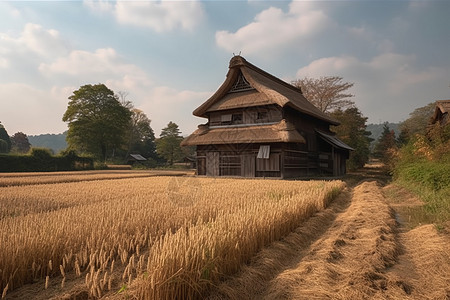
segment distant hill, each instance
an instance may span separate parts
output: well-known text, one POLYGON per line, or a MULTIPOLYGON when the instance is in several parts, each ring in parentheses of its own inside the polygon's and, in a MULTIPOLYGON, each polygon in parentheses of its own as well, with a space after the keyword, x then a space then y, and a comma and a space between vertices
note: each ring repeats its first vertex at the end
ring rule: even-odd
POLYGON ((57 134, 48 134, 34 135, 28 136, 28 139, 32 147, 36 147, 49 148, 53 150, 55 154, 57 154, 62 150, 66 149, 67 148, 67 144, 66 140, 67 132, 63 132, 65 133, 57 134))
MULTIPOLYGON (((381 135, 383 131, 384 123, 380 123, 382 124, 369 124, 366 126, 366 130, 372 133, 370 136, 374 140, 371 144, 372 147, 381 135)), ((388 123, 389 128, 394 131, 397 138, 400 132, 400 128, 399 127, 400 123, 388 123)))

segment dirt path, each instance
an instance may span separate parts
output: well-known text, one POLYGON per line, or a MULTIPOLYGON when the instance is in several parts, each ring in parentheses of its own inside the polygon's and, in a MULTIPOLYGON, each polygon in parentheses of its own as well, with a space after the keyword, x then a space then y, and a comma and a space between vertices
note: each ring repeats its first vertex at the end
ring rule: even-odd
POLYGON ((450 299, 450 240, 448 235, 438 233, 433 225, 423 225, 411 230, 404 229, 404 225, 397 222, 398 216, 387 200, 382 187, 388 180, 381 170, 375 168, 363 174, 350 174, 348 185, 352 187, 331 204, 327 209, 313 217, 283 240, 262 251, 256 258, 237 275, 219 286, 209 299, 450 299))

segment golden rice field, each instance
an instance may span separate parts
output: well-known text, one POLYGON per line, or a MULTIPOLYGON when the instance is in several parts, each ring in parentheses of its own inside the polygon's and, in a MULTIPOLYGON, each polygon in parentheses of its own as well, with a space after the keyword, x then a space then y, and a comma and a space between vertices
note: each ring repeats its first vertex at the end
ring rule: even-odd
POLYGON ((49 172, 27 173, 0 173, 0 187, 13 186, 53 183, 59 183, 72 182, 87 181, 109 179, 117 179, 141 177, 160 176, 178 176, 185 175, 187 171, 179 171, 163 170, 153 171, 149 170, 141 171, 133 171, 109 170, 107 171, 81 171, 59 172, 49 172))
MULTIPOLYGON (((32 283, 38 287, 36 294, 45 294, 56 287, 61 294, 70 293, 68 282, 80 282, 78 289, 82 289, 85 297, 95 298, 124 295, 141 299, 173 299, 202 298, 218 283, 238 271, 241 265, 247 262, 264 247, 288 234, 316 212, 323 209, 345 187, 342 181, 298 181, 223 179, 188 177, 149 177, 93 180, 74 182, 61 182, 56 175, 53 183, 6 186, 0 187, 0 290, 3 299, 26 284, 32 283)), ((25 183, 30 179, 23 176, 25 183)))

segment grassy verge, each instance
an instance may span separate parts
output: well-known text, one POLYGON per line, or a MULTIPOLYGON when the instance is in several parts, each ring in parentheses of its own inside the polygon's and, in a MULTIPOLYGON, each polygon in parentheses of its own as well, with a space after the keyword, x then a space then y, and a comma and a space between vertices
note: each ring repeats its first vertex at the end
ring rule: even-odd
POLYGON ((426 203, 423 208, 427 218, 441 228, 446 224, 450 224, 450 161, 432 161, 423 160, 397 165, 394 173, 395 177, 395 183, 407 189, 415 194, 426 203))

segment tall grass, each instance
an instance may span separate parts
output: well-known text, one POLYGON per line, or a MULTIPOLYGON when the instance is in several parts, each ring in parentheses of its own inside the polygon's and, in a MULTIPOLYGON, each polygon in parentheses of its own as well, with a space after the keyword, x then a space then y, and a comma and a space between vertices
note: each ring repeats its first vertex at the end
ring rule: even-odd
POLYGON ((404 162, 398 164, 394 172, 396 183, 408 189, 420 197, 425 203, 424 207, 429 219, 436 223, 441 224, 450 221, 450 160, 433 161, 422 159, 420 160, 404 162))
POLYGON ((70 274, 84 278, 85 288, 94 299, 117 291, 124 286, 137 297, 151 299, 201 298, 212 285, 238 270, 240 265, 248 260, 263 247, 287 234, 315 212, 324 208, 327 204, 345 185, 339 181, 326 182, 318 181, 304 182, 195 178, 189 180, 173 177, 139 178, 6 187, 0 187, 0 291, 9 292, 25 284, 41 280, 44 290, 52 281, 61 280, 61 289, 70 274))

